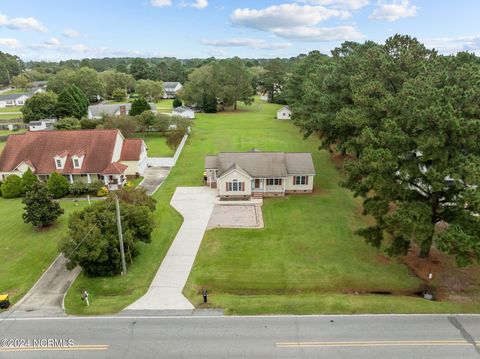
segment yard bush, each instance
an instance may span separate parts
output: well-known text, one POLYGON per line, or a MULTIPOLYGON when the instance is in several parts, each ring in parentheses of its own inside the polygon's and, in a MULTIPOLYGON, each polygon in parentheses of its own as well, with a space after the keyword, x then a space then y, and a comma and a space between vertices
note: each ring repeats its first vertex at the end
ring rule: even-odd
POLYGON ((32 184, 31 190, 27 192, 22 202, 25 206, 22 217, 25 223, 30 223, 39 229, 53 224, 58 217, 64 213, 64 211, 58 202, 54 201, 48 189, 42 184, 37 182, 32 184))
POLYGON ((104 187, 104 183, 101 181, 97 181, 90 183, 80 182, 76 182, 70 185, 70 194, 71 194, 75 196, 87 195, 92 195, 96 196, 98 191, 103 187, 104 187))
POLYGON ((21 191, 22 195, 26 194, 27 192, 31 191, 35 184, 39 183, 38 179, 32 172, 29 168, 23 175, 21 179, 21 191))
MULTIPOLYGON (((79 264, 87 276, 111 276, 120 274, 122 268, 120 254, 118 247, 118 235, 117 231, 115 205, 111 201, 106 200, 88 207, 81 211, 73 213, 70 217, 68 234, 62 241, 59 248, 68 260, 67 268, 72 268, 79 264)), ((124 231, 124 244, 127 263, 132 263, 137 253, 137 243, 140 241, 148 243, 151 241, 151 235, 154 226, 153 213, 145 206, 131 205, 121 200, 121 218, 124 231)))
POLYGON ((97 120, 92 120, 85 118, 81 120, 80 121, 81 129, 95 129, 100 122, 97 120))
POLYGON ((20 197, 22 193, 21 188, 21 179, 19 176, 15 175, 9 175, 4 182, 1 187, 1 192, 3 197, 6 198, 16 198, 20 197))
POLYGON ((147 111, 151 110, 150 106, 147 101, 143 98, 138 98, 133 101, 129 114, 130 116, 134 116, 139 115, 144 112, 147 111))
POLYGON ((173 101, 172 106, 174 108, 179 107, 183 105, 181 100, 177 97, 175 97, 173 101))
POLYGON ((106 186, 102 186, 97 192, 97 196, 99 197, 103 197, 107 196, 109 192, 107 187, 106 186))
POLYGON ((59 198, 63 197, 69 193, 70 189, 70 185, 67 179, 62 175, 56 172, 53 172, 50 176, 47 182, 47 187, 50 192, 53 196, 55 198, 59 198))

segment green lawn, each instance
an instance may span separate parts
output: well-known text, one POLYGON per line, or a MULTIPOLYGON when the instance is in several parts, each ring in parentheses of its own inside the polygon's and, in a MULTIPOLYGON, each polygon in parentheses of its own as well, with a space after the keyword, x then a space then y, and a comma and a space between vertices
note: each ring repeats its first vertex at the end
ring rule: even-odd
POLYGON ((201 302, 200 291, 204 286, 208 288, 210 306, 224 308, 227 313, 248 314, 273 313, 320 313, 445 312, 480 311, 478 307, 473 308, 450 303, 430 302, 404 294, 414 292, 421 284, 405 266, 394 261, 387 265, 378 258, 378 252, 352 233, 366 220, 360 214, 359 204, 350 193, 338 186, 340 177, 326 152, 318 150, 318 139, 303 140, 297 128, 287 121, 278 121, 273 118, 278 105, 256 102, 250 107, 241 106, 240 111, 215 114, 198 114, 193 131, 179 160, 162 186, 154 195, 158 202, 155 217, 157 221, 152 243, 141 245, 139 254, 126 277, 102 278, 79 277, 67 295, 66 306, 69 313, 82 314, 116 313, 145 293, 182 222, 181 216, 168 205, 177 186, 201 186, 205 155, 225 151, 247 151, 253 149, 283 151, 307 151, 313 153, 317 174, 315 181, 316 190, 313 195, 296 195, 266 200, 263 208, 266 227, 261 230, 217 229, 207 232, 184 292, 196 306, 201 302), (91 305, 87 308, 79 298, 85 288, 90 292, 91 305), (373 291, 393 291, 397 296, 372 295, 361 294, 373 291))
POLYGON ((131 181, 134 187, 136 187, 142 182, 144 178, 141 176, 139 176, 139 177, 132 180, 131 181))
POLYGON ((23 115, 21 114, 4 114, 0 113, 0 121, 1 121, 20 120, 20 122, 23 117, 23 115))
POLYGON ((157 109, 168 109, 170 112, 173 107, 173 99, 164 99, 156 101, 157 109))
POLYGON ((0 142, 0 155, 2 151, 6 144, 6 142, 0 142))
POLYGON ((24 223, 22 218, 23 206, 20 199, 6 199, 0 198, 0 226, 1 230, 0 241, 0 293, 8 293, 13 303, 19 300, 33 285, 58 255, 58 242, 66 232, 67 221, 69 213, 86 205, 86 202, 80 202, 78 207, 71 201, 62 201, 61 204, 66 213, 60 217, 53 227, 41 232, 36 231, 31 225, 24 223))
POLYGON ((11 107, 6 107, 0 108, 0 113, 5 112, 20 112, 22 107, 23 106, 15 106, 11 107))
POLYGON ((5 130, 0 130, 0 136, 2 136, 14 134, 20 134, 26 132, 26 129, 20 129, 15 131, 5 130))
POLYGON ((152 132, 148 133, 145 132, 141 133, 136 133, 134 137, 141 138, 145 141, 148 148, 148 157, 169 157, 174 155, 174 151, 167 145, 166 141, 166 137, 162 136, 160 132, 152 132))

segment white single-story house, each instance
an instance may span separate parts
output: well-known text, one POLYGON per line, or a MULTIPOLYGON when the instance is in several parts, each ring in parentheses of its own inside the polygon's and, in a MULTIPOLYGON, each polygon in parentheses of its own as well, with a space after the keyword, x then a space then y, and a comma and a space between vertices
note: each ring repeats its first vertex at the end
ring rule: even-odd
POLYGON ((204 178, 208 187, 217 188, 219 197, 223 199, 234 198, 264 197, 283 196, 289 193, 311 193, 313 189, 315 170, 311 153, 259 152, 253 152, 239 153, 223 153, 205 158, 205 169, 204 178))
POLYGON ((292 112, 289 106, 287 105, 277 110, 276 118, 278 119, 285 120, 291 119, 292 112))
POLYGON ((22 106, 24 105, 26 100, 30 98, 32 94, 25 93, 22 93, 18 94, 14 94, 0 95, 0 108, 10 107, 17 106, 22 106))
MULTIPOLYGON (((132 103, 126 103, 122 104, 104 104, 92 105, 88 107, 88 119, 101 119, 104 115, 113 116, 128 115, 131 108, 132 103)), ((155 103, 149 103, 152 112, 157 113, 157 108, 155 103)))
POLYGON ((164 89, 164 93, 163 98, 166 99, 173 99, 183 87, 181 83, 179 82, 164 82, 163 85, 164 89))
POLYGON ((54 126, 57 121, 56 119, 43 119, 36 121, 32 121, 28 123, 28 130, 30 131, 34 131, 53 130, 54 126))
POLYGON ((14 174, 21 177, 29 168, 42 181, 46 181, 54 171, 65 176, 70 183, 81 182, 89 183, 99 180, 104 182, 111 190, 115 190, 127 183, 126 175, 142 175, 147 167, 147 147, 142 139, 125 139, 118 129, 103 129, 101 130, 52 131, 39 131, 9 136, 5 147, 0 156, 0 180, 4 180, 9 176, 14 174))
POLYGON ((173 109, 171 115, 173 116, 177 116, 190 119, 195 119, 195 112, 191 108, 184 106, 180 106, 173 109))

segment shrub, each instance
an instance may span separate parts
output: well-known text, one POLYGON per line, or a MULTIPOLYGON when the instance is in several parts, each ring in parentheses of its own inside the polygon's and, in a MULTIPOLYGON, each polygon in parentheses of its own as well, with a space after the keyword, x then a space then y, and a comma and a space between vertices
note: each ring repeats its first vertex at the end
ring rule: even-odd
POLYGON ((25 223, 30 223, 38 228, 41 228, 53 224, 58 217, 65 212, 64 211, 59 204, 59 203, 53 200, 52 196, 46 187, 38 182, 32 184, 31 190, 27 192, 21 203, 25 204, 24 212, 22 216, 25 223))
POLYGON ((173 101, 173 108, 179 107, 183 105, 182 101, 177 97, 175 97, 173 101))
POLYGON ((23 175, 21 179, 21 191, 22 195, 23 195, 32 190, 32 189, 36 183, 39 183, 38 179, 32 172, 29 168, 23 175))
POLYGON ((132 105, 129 114, 130 116, 134 116, 139 115, 145 111, 151 110, 150 106, 147 101, 143 98, 136 98, 132 103, 132 105))
POLYGON ((4 182, 0 181, 0 197, 2 197, 2 193, 1 188, 3 183, 4 182))
POLYGON ((104 182, 100 181, 95 181, 89 184, 89 194, 92 195, 97 195, 98 192, 105 186, 104 182))
POLYGON ((87 194, 89 191, 89 184, 87 183, 80 182, 76 182, 70 185, 70 194, 77 196, 87 194))
POLYGON ((107 196, 109 192, 107 187, 105 186, 104 186, 100 188, 96 194, 99 197, 103 197, 107 196))
POLYGON ((47 182, 47 187, 50 192, 53 196, 55 198, 60 198, 68 194, 70 189, 70 185, 67 179, 62 175, 56 172, 53 172, 50 176, 47 182))
POLYGON ((112 93, 112 96, 113 100, 118 102, 123 101, 126 99, 127 94, 125 90, 125 89, 116 88, 112 93))
POLYGON ((85 119, 80 120, 81 129, 95 129, 99 123, 99 121, 87 119, 88 118, 83 118, 85 119))
POLYGON ((1 192, 3 197, 6 198, 16 198, 20 197, 22 193, 21 190, 21 179, 19 176, 15 175, 9 175, 3 183, 1 187, 1 192))

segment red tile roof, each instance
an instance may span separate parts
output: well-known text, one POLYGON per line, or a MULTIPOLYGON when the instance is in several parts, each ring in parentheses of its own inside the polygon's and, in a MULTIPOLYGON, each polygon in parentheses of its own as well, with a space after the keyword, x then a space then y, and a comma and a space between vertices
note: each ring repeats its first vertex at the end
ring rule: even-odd
POLYGON ((114 174, 123 174, 128 167, 128 166, 125 165, 118 162, 113 162, 115 163, 112 163, 104 169, 104 170, 100 173, 105 175, 114 174))
POLYGON ((120 132, 116 129, 106 129, 102 130, 53 131, 41 131, 9 136, 5 147, 0 156, 0 172, 12 172, 21 162, 29 160, 36 170, 36 174, 49 174, 55 171, 65 174, 84 173, 102 173, 111 163, 117 136, 120 132), (67 157, 64 169, 56 169, 54 157, 65 151, 67 152, 67 157), (74 169, 71 156, 83 152, 85 155, 81 169, 74 169))
POLYGON ((140 158, 143 140, 141 139, 136 138, 134 139, 127 139, 125 140, 123 145, 120 159, 123 161, 138 161, 140 158))

